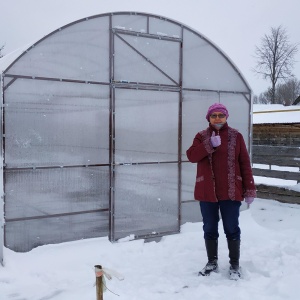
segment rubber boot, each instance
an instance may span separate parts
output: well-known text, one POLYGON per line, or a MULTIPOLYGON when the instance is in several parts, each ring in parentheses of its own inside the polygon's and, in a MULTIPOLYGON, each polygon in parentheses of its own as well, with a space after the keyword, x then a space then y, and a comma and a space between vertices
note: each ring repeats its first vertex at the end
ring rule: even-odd
POLYGON ((239 280, 237 279, 241 278, 241 270, 239 265, 240 253, 240 240, 227 240, 228 244, 229 254, 230 261, 229 259, 230 266, 229 271, 229 278, 232 280, 239 280))
POLYGON ((204 268, 200 271, 198 275, 201 276, 208 276, 212 273, 210 272, 218 272, 218 240, 205 240, 206 250, 207 252, 208 262, 204 268))

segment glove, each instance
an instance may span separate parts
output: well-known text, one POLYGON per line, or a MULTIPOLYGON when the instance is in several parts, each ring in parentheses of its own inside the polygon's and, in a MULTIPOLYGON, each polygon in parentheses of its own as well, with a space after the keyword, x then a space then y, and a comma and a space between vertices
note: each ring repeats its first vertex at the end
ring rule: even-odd
POLYGON ((252 197, 245 197, 245 201, 249 206, 254 200, 254 198, 252 197))
POLYGON ((219 135, 215 136, 215 132, 213 131, 211 138, 210 138, 212 146, 215 147, 217 147, 221 145, 221 139, 219 135))

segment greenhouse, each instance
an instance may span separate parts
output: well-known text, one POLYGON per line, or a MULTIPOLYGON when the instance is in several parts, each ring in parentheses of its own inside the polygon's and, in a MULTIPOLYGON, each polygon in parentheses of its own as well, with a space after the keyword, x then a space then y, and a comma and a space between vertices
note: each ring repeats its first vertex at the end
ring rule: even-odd
POLYGON ((226 105, 231 112, 238 112, 230 117, 229 124, 242 133, 249 149, 251 138, 251 89, 235 65, 221 50, 205 37, 189 27, 164 17, 143 13, 117 12, 92 16, 72 23, 58 29, 21 51, 9 54, 0 59, 2 100, 2 178, 1 189, 3 205, 0 210, 2 221, 0 253, 4 247, 20 252, 28 251, 40 245, 106 236, 113 242, 126 237, 130 239, 149 239, 179 232, 181 223, 200 220, 200 209, 193 196, 195 177, 195 165, 188 162, 185 153, 197 132, 207 127, 205 116, 208 108, 212 103, 220 102, 226 105))

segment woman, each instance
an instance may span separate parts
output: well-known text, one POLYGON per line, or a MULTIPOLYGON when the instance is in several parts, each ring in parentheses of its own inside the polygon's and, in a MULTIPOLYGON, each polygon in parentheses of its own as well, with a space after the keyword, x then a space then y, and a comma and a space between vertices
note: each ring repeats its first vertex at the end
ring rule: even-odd
POLYGON ((239 213, 241 202, 245 199, 246 204, 250 205, 256 196, 256 191, 249 157, 245 143, 242 134, 227 125, 227 120, 229 116, 227 108, 218 102, 209 107, 206 117, 209 123, 209 127, 196 135, 192 145, 187 151, 187 156, 190 162, 197 163, 197 173, 194 194, 195 199, 200 201, 200 207, 203 219, 203 229, 208 261, 206 265, 199 273, 199 275, 206 276, 218 271, 218 239, 219 235, 218 231, 219 211, 220 211, 224 230, 228 244, 230 262, 229 274, 231 279, 237 280, 241 275, 239 263, 240 253, 240 238, 241 232, 239 226, 239 213))

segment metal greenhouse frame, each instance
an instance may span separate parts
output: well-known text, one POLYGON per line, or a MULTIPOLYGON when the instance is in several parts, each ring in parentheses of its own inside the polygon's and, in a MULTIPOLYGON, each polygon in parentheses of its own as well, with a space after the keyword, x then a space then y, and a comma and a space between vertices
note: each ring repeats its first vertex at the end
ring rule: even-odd
POLYGON ((197 131, 206 127, 205 114, 209 105, 215 102, 225 103, 231 112, 238 111, 229 121, 231 126, 239 129, 243 135, 249 148, 251 139, 251 91, 246 81, 232 62, 222 51, 205 37, 192 29, 173 20, 155 15, 131 12, 117 12, 98 15, 76 21, 49 34, 11 60, 9 54, 0 60, 2 100, 2 186, 3 211, 0 211, 2 224, 0 248, 0 255, 3 260, 2 241, 4 246, 15 251, 25 252, 40 245, 104 236, 113 241, 129 236, 133 238, 152 238, 179 232, 181 223, 200 220, 200 210, 193 198, 195 166, 187 161, 185 153, 197 131))

